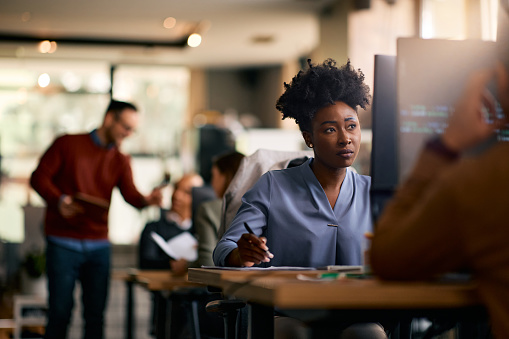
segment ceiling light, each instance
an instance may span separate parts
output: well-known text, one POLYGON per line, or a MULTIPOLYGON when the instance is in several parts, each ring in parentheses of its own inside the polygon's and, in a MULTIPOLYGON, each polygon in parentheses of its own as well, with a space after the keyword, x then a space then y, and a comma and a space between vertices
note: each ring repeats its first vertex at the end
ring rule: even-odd
POLYGON ((57 49, 57 43, 54 41, 44 40, 39 43, 39 47, 38 48, 40 53, 46 54, 47 53, 54 53, 57 49))
POLYGON ((176 19, 172 17, 168 17, 164 20, 163 24, 164 28, 170 29, 175 27, 176 23, 176 19))
POLYGON ((44 73, 40 75, 38 79, 38 85, 43 88, 47 87, 50 83, 50 76, 46 73, 44 73))
POLYGON ((48 53, 54 53, 57 49, 57 43, 54 41, 50 41, 50 51, 49 49, 48 53))
POLYGON ((201 43, 202 39, 200 34, 196 33, 192 33, 188 38, 187 43, 190 47, 198 47, 201 43))
POLYGON ((40 53, 49 53, 49 52, 51 49, 51 42, 48 40, 44 40, 39 43, 39 47, 38 48, 40 53))
POLYGON ((21 21, 24 22, 28 22, 31 18, 31 13, 27 11, 25 12, 23 12, 21 16, 21 21))

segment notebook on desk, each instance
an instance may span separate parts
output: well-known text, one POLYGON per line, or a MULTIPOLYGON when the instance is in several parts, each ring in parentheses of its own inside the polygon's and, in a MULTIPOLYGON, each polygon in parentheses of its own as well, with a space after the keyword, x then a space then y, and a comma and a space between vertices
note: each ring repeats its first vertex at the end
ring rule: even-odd
POLYGON ((291 271, 312 270, 316 270, 316 268, 308 267, 283 266, 258 267, 257 266, 249 267, 233 267, 213 266, 201 266, 201 268, 221 270, 242 271, 291 271))
POLYGON ((277 271, 289 271, 312 270, 325 270, 333 272, 363 273, 364 271, 363 266, 351 265, 327 265, 329 266, 317 267, 319 268, 309 267, 283 266, 257 267, 256 266, 250 267, 231 267, 209 266, 201 266, 201 268, 214 269, 230 270, 247 271, 270 271, 268 270, 277 271))

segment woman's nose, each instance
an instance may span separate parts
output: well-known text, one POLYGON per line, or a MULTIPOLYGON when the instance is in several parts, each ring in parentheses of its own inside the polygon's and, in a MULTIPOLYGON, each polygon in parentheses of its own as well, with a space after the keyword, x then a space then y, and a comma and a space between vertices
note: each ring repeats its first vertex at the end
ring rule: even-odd
POLYGON ((340 133, 338 136, 338 144, 342 145, 346 145, 351 144, 352 140, 351 139, 347 134, 348 133, 340 133))

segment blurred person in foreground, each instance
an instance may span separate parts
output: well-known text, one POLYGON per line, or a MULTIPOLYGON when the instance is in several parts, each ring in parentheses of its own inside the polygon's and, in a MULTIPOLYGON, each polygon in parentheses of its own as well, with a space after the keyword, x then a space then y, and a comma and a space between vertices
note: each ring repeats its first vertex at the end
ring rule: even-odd
POLYGON ((198 259, 196 263, 197 266, 214 266, 212 254, 218 240, 218 232, 219 228, 223 202, 222 198, 245 156, 241 153, 234 151, 217 156, 213 160, 211 171, 211 185, 216 195, 216 199, 204 202, 199 205, 195 217, 195 229, 198 239, 198 259))
POLYGON ((481 71, 473 74, 456 106, 443 135, 428 141, 421 153, 410 175, 398 190, 394 198, 386 207, 377 225, 371 248, 371 263, 374 273, 381 278, 402 280, 431 279, 448 272, 467 268, 477 282, 481 298, 487 307, 495 338, 506 338, 509 332, 509 247, 506 242, 509 235, 509 142, 498 142, 480 155, 461 158, 464 152, 492 137, 496 130, 509 123, 509 80, 507 71, 500 63, 495 71, 481 71), (486 91, 486 85, 493 77, 496 72, 499 100, 503 110, 503 117, 496 117, 493 97, 486 91), (486 108, 494 117, 491 123, 487 123, 484 112, 486 108))
POLYGON ((44 338, 57 339, 66 337, 74 303, 73 291, 76 281, 81 283, 84 324, 84 338, 95 339, 103 338, 104 316, 108 293, 110 273, 110 244, 108 238, 108 209, 113 188, 118 187, 126 202, 139 209, 151 205, 161 205, 162 195, 159 189, 155 189, 147 196, 142 195, 134 186, 130 162, 130 158, 118 150, 124 139, 131 135, 138 125, 139 115, 135 106, 128 102, 111 101, 100 127, 87 134, 69 135, 58 137, 42 156, 38 165, 31 177, 30 183, 46 202, 47 206, 45 220, 46 252, 49 298, 48 321, 44 338), (91 201, 100 202, 104 213, 94 213, 75 198, 77 194, 88 196, 91 201))
MULTIPOLYGON (((216 246, 214 253, 214 261, 217 266, 281 266, 322 267, 330 265, 363 265, 363 253, 364 233, 372 231, 372 225, 369 193, 371 180, 369 176, 360 175, 350 170, 359 152, 361 140, 361 129, 356 107, 366 108, 370 98, 368 86, 364 82, 364 74, 359 70, 355 70, 349 62, 337 68, 335 60, 328 59, 321 64, 315 65, 308 60, 309 69, 298 73, 289 84, 284 83, 285 91, 277 101, 276 108, 283 113, 283 118, 292 118, 296 120, 306 145, 313 150, 314 156, 300 166, 266 172, 242 198, 242 203, 231 225, 216 246), (253 230, 253 234, 246 232, 245 223, 253 230)), ((386 338, 383 328, 376 323, 356 324, 340 322, 337 327, 344 339, 353 333, 355 338, 386 338)), ((283 317, 275 319, 276 337, 301 338, 307 335, 303 325, 291 318, 283 317)))

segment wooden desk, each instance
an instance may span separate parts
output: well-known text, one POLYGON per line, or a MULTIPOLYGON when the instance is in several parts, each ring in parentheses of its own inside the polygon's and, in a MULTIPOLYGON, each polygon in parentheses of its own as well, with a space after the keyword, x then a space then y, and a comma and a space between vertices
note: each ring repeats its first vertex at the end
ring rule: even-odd
POLYGON ((142 286, 155 294, 157 308, 156 313, 156 338, 166 338, 166 307, 167 307, 165 292, 170 292, 180 288, 202 286, 199 284, 188 281, 187 276, 177 276, 167 270, 144 270, 131 268, 124 270, 114 270, 111 278, 125 281, 127 289, 126 296, 127 301, 126 314, 126 339, 133 339, 135 325, 133 313, 135 300, 133 290, 135 284, 142 286))
POLYGON ((198 283, 221 288, 224 289, 236 284, 238 282, 245 282, 251 279, 255 279, 281 277, 294 278, 300 274, 310 276, 315 276, 319 272, 323 273, 327 271, 307 270, 246 270, 234 270, 220 269, 198 268, 190 268, 188 271, 188 280, 191 282, 198 283))
POLYGON ((316 276, 321 271, 233 271, 210 269, 189 269, 189 281, 205 283, 222 288, 225 294, 250 301, 252 314, 250 316, 252 339, 273 337, 273 327, 266 325, 272 323, 274 307, 283 310, 334 310, 334 314, 346 319, 381 320, 380 317, 388 317, 440 315, 446 315, 452 311, 459 316, 464 316, 464 312, 483 312, 474 283, 397 282, 384 282, 374 279, 349 279, 326 281, 304 281, 296 279, 297 274, 316 276))

